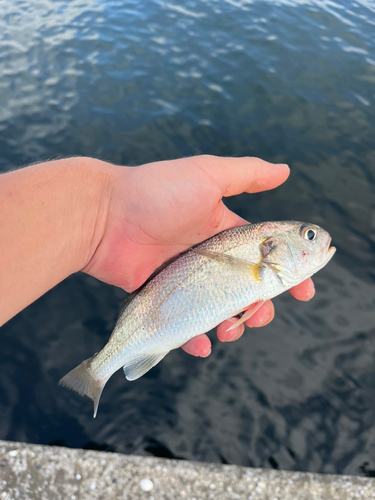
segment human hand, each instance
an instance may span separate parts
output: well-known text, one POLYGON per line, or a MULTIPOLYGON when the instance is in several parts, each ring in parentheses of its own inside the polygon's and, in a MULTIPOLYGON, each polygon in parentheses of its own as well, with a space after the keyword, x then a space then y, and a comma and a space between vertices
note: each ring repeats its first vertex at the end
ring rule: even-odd
MULTIPOLYGON (((132 291, 138 288, 158 266, 192 246, 223 230, 248 223, 228 209, 222 202, 222 198, 246 192, 253 193, 273 189, 285 182, 289 175, 289 168, 285 165, 274 165, 256 158, 225 158, 210 156, 199 156, 183 159, 153 163, 134 168, 111 166, 109 206, 102 238, 93 255, 83 271, 103 281, 120 287, 127 291, 132 291)), ((187 342, 182 348, 191 355, 206 357, 211 353, 211 343, 207 335, 200 335, 187 342)), ((267 301, 260 308, 245 324, 251 328, 267 325, 275 316, 272 301, 267 301)), ((236 340, 245 332, 243 324, 232 330, 226 331, 239 318, 231 318, 217 327, 217 335, 220 341, 227 342, 236 340)), ((314 285, 310 278, 291 289, 290 293, 299 300, 309 300, 314 294, 314 285)))

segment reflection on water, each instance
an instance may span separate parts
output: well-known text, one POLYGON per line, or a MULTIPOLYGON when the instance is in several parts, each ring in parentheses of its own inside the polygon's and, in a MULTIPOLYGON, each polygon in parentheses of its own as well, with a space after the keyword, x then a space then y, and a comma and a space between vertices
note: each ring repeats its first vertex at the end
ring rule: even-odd
POLYGON ((0 170, 48 158, 69 155, 91 155, 126 165, 201 153, 224 155, 255 155, 292 165, 292 176, 286 185, 274 192, 227 200, 231 208, 250 220, 297 219, 319 223, 331 233, 338 251, 333 262, 316 277, 317 295, 310 304, 299 304, 286 295, 276 299, 277 317, 271 325, 260 330, 249 330, 241 340, 228 346, 215 343, 209 360, 194 359, 176 350, 138 382, 128 384, 118 372, 105 388, 97 420, 92 420, 90 402, 56 386, 60 376, 105 345, 125 293, 82 275, 72 276, 2 328, 0 358, 0 438, 200 460, 285 469, 374 475, 375 463, 375 266, 375 119, 373 111, 375 96, 375 5, 373 1, 318 2, 268 1, 174 1, 44 2, 0 2, 0 170))

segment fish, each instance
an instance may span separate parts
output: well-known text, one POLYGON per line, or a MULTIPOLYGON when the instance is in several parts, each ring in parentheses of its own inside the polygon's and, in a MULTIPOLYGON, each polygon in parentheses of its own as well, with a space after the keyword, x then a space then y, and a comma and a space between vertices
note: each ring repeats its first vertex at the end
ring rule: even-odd
POLYGON ((62 378, 59 384, 91 398, 94 403, 94 419, 97 414, 100 397, 107 381, 118 369, 123 368, 126 380, 133 381, 141 377, 164 358, 171 350, 179 348, 189 340, 214 328, 225 320, 245 311, 231 329, 244 322, 266 301, 297 285, 324 267, 334 255, 337 248, 330 246, 332 236, 318 225, 295 221, 277 221, 244 225, 223 231, 189 249, 157 269, 143 285, 129 296, 121 309, 114 329, 107 343, 101 351, 83 362, 62 378))

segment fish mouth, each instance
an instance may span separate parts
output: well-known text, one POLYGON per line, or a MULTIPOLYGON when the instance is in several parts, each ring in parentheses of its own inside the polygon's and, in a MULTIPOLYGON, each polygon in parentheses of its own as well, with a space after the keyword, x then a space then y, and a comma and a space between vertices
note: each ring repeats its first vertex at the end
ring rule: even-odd
POLYGON ((334 255, 336 251, 336 248, 332 246, 333 247, 329 247, 329 244, 326 252, 325 255, 325 257, 322 263, 320 264, 305 278, 310 277, 316 273, 321 269, 331 260, 334 255))
POLYGON ((336 247, 332 246, 330 246, 332 239, 333 238, 330 238, 327 245, 327 258, 328 256, 327 262, 332 258, 336 251, 336 247))
POLYGON ((326 252, 324 254, 324 259, 322 263, 315 268, 313 272, 310 276, 314 274, 324 267, 332 258, 334 255, 336 251, 336 247, 332 246, 330 246, 331 240, 331 238, 330 238, 327 245, 326 250, 326 252))
POLYGON ((329 238, 329 240, 327 246, 325 264, 326 264, 331 260, 334 255, 336 251, 336 247, 332 246, 330 246, 332 239, 333 238, 329 238))

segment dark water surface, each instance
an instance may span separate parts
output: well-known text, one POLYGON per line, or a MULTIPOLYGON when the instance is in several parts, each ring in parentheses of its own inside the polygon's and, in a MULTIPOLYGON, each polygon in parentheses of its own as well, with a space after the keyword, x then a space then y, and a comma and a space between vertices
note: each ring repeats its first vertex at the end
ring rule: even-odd
POLYGON ((101 1, 0 0, 0 167, 1 171, 40 160, 69 155, 90 155, 126 165, 201 153, 224 155, 256 155, 271 161, 288 162, 293 171, 289 181, 275 192, 229 199, 227 204, 248 220, 300 219, 320 224, 329 231, 338 250, 333 262, 316 276, 317 295, 311 303, 299 303, 286 294, 275 300, 277 316, 270 326, 247 331, 241 340, 228 346, 214 341, 212 356, 203 361, 176 350, 138 382, 128 383, 119 371, 105 387, 97 419, 92 419, 92 403, 56 385, 62 375, 101 348, 109 336, 125 293, 82 274, 70 277, 4 326, 0 332, 0 438, 38 443, 59 443, 74 447, 94 447, 122 452, 285 469, 372 475, 375 468, 375 1, 346 1, 240 1, 101 1))

